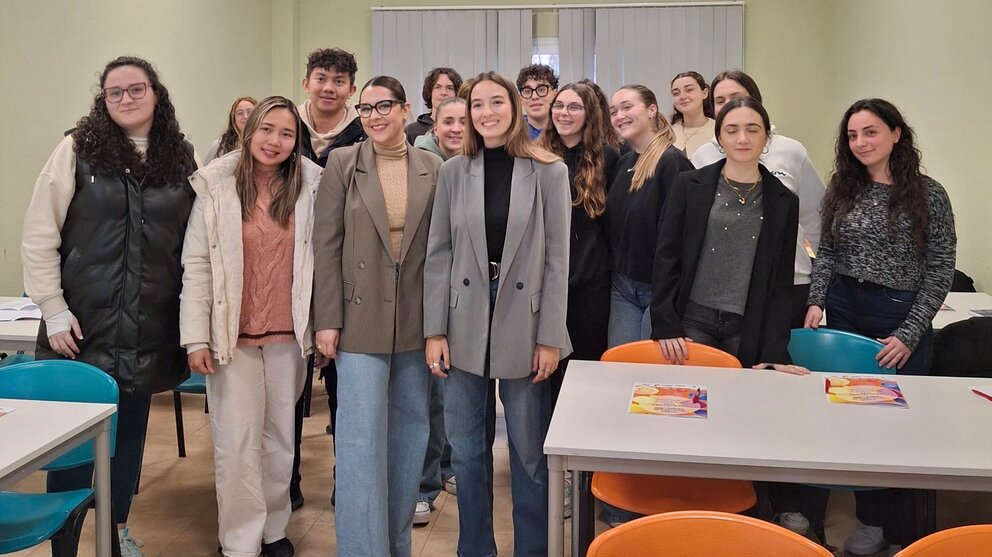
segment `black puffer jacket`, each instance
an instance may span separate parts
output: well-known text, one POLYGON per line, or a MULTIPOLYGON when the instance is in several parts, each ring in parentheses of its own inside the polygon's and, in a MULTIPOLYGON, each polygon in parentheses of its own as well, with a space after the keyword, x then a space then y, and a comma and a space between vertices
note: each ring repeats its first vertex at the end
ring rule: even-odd
POLYGON ((327 160, 330 153, 337 148, 348 146, 365 140, 367 137, 361 124, 360 118, 356 117, 348 124, 334 140, 324 153, 319 156, 313 150, 309 129, 307 125, 301 125, 301 138, 304 156, 322 167, 326 167, 327 160))
MULTIPOLYGON (((172 389, 188 376, 186 355, 179 343, 179 299, 182 278, 181 255, 185 233, 195 194, 186 179, 167 184, 146 184, 129 173, 113 176, 98 173, 77 155, 74 194, 62 229, 60 249, 63 295, 69 308, 78 320, 84 337, 76 343, 81 350, 77 359, 102 369, 117 379, 121 389, 128 393, 149 394, 172 389)), ((50 348, 45 324, 42 320, 39 330, 36 354, 37 359, 61 358, 50 348)))

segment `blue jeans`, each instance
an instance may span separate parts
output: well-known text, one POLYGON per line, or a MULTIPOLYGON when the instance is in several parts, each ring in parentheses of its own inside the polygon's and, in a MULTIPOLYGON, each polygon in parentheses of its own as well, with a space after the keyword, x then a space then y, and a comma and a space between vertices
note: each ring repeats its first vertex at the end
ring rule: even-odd
POLYGON ((608 344, 610 348, 627 343, 650 338, 651 330, 650 306, 651 300, 651 284, 634 280, 616 272, 612 280, 610 310, 608 333, 608 344))
POLYGON ((366 354, 339 352, 337 360, 338 384, 338 410, 335 422, 337 461, 335 523, 338 555, 380 557, 387 555, 408 557, 411 553, 411 530, 428 437, 428 403, 429 373, 424 362, 423 350, 389 354, 366 354))
MULTIPOLYGON (((496 555, 496 546, 493 534, 493 497, 492 493, 493 471, 491 447, 487 434, 487 419, 490 382, 487 356, 487 367, 483 377, 452 367, 446 380, 444 410, 446 430, 451 448, 451 462, 458 484, 459 535, 457 553, 458 557, 490 557, 496 555)), ((498 380, 499 395, 504 407, 510 455, 512 511, 514 534, 514 556, 519 557, 545 557, 548 552, 548 471, 543 446, 549 420, 544 414, 550 394, 547 380, 533 385, 533 374, 523 378, 498 380)), ((490 281, 490 304, 494 305, 498 281, 490 281)))
POLYGON ((443 407, 444 391, 444 381, 436 376, 430 374, 429 417, 429 425, 430 429, 418 500, 433 504, 443 487, 443 477, 451 474, 450 459, 451 450, 446 438, 443 407))

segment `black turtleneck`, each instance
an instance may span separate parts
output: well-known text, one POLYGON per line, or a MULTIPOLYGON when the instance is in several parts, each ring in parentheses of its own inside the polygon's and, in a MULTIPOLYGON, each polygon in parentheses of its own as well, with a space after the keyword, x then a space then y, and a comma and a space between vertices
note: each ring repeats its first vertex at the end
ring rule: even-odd
POLYGON ((484 166, 484 192, 486 236, 489 261, 494 262, 501 262, 509 212, 512 174, 514 161, 508 154, 504 146, 493 148, 483 148, 484 166))

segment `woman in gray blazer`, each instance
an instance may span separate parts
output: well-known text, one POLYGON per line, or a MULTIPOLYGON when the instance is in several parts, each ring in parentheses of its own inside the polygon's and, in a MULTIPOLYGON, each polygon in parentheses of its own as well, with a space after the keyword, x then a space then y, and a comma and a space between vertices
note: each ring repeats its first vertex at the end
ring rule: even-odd
POLYGON ((350 556, 409 556, 412 524, 428 436, 428 374, 423 363, 424 335, 422 327, 424 264, 437 172, 442 161, 435 155, 408 146, 403 128, 410 109, 402 85, 392 77, 378 76, 363 87, 357 109, 369 141, 332 151, 317 196, 315 229, 314 325, 318 351, 337 360, 338 386, 338 410, 336 418, 336 526, 338 554, 350 556))
POLYGON ((459 533, 458 554, 464 557, 495 555, 496 549, 492 528, 492 460, 487 458, 485 428, 489 378, 498 379, 500 397, 504 405, 510 449, 515 556, 532 557, 547 555, 547 467, 542 446, 549 417, 543 411, 548 391, 546 380, 556 369, 559 359, 572 352, 566 329, 566 312, 571 204, 566 166, 557 157, 531 144, 521 116, 520 99, 511 81, 493 71, 476 76, 469 89, 469 117, 463 153, 442 165, 428 243, 424 290, 424 333, 427 338, 426 363, 433 373, 445 379, 445 423, 452 450, 452 466, 458 481, 459 533))

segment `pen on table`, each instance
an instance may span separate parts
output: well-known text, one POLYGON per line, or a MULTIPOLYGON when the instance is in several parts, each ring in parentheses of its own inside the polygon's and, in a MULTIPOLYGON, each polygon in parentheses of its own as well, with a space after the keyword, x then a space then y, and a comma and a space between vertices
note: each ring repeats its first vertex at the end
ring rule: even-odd
POLYGON ((973 388, 970 390, 975 394, 991 402, 992 402, 992 395, 990 395, 977 389, 973 388))

